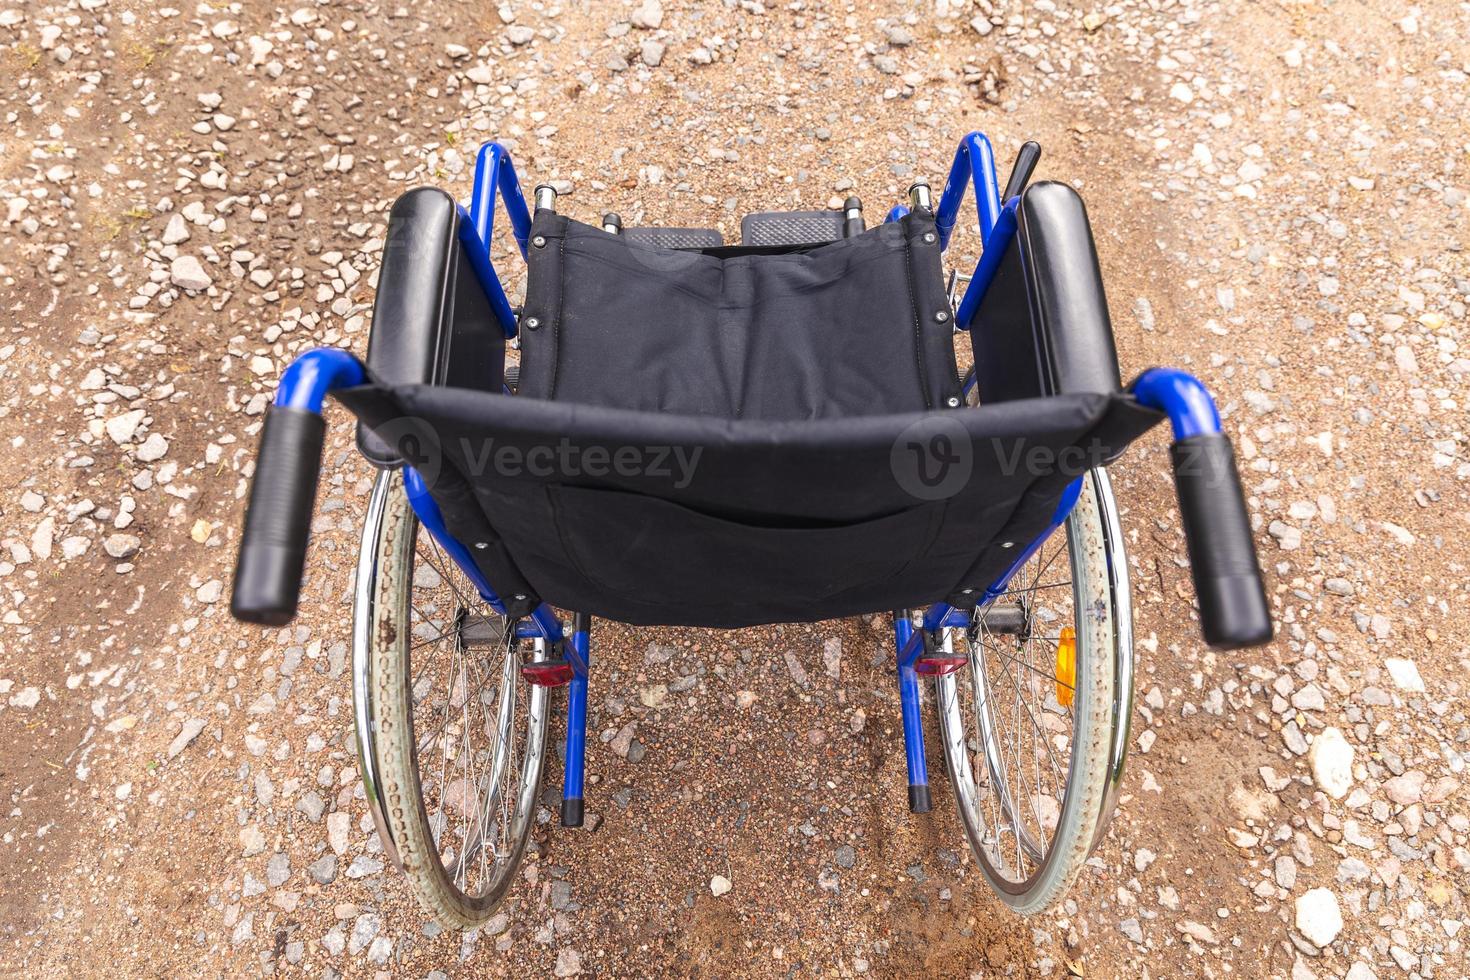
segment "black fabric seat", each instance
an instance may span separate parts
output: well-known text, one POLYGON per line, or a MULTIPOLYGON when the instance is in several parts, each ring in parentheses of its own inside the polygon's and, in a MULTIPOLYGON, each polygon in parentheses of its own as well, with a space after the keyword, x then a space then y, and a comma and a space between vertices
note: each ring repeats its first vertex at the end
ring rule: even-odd
POLYGON ((814 247, 783 250, 741 247, 683 251, 641 245, 545 210, 533 222, 527 297, 522 314, 521 395, 584 404, 735 419, 815 419, 938 409, 961 392, 933 217, 919 213, 848 239, 814 247))
POLYGON ((1086 394, 1024 400, 979 409, 783 422, 633 411, 429 386, 371 386, 342 391, 338 397, 425 476, 452 532, 468 544, 486 576, 512 607, 523 611, 539 597, 553 604, 635 624, 737 627, 761 623, 817 620, 923 604, 945 598, 964 605, 1001 573, 1022 546, 1046 527, 1068 480, 1113 455, 1158 418, 1121 395, 1086 394))

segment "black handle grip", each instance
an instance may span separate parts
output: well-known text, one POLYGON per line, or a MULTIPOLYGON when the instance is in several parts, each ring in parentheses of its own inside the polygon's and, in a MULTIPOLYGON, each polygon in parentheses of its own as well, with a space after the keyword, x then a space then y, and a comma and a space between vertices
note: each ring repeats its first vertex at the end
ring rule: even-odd
POLYGON ((325 421, 319 413, 305 409, 271 406, 265 417, 234 578, 231 611, 238 620, 270 626, 282 626, 295 617, 325 435, 325 421))
POLYGON ((1041 156, 1041 146, 1035 141, 1027 141, 1021 146, 1001 198, 1002 204, 1021 193, 1025 188, 1041 156))
POLYGON ((1223 433, 1207 433, 1176 441, 1171 449, 1174 476, 1206 643, 1217 649, 1236 649, 1270 642, 1273 630, 1247 511, 1230 441, 1223 433))

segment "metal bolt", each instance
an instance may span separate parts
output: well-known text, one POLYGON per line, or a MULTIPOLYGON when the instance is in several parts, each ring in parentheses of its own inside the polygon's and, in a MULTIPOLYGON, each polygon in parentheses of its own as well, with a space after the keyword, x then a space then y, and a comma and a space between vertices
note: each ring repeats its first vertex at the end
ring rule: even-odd
POLYGON ((484 542, 476 542, 475 547, 480 550, 484 550, 488 547, 488 543, 484 542))
POLYGON ((538 235, 531 240, 534 247, 541 248, 546 245, 546 237, 538 235))
POLYGON ((1002 543, 1001 548, 1008 549, 1014 546, 1014 542, 1007 541, 1002 543))
POLYGON ((950 396, 946 401, 947 406, 954 409, 960 405, 960 399, 955 396, 950 396))
POLYGON ((934 314, 934 319, 938 322, 942 323, 947 322, 950 318, 950 313, 946 310, 940 310, 934 314))
POLYGON ((936 240, 936 235, 932 232, 926 232, 922 237, 923 242, 927 244, 933 244, 936 240))
POLYGON ((540 325, 540 320, 536 317, 529 317, 524 320, 524 326, 530 330, 536 330, 540 325))
POLYGON ((512 597, 516 601, 523 601, 527 598, 526 595, 518 594, 512 597))

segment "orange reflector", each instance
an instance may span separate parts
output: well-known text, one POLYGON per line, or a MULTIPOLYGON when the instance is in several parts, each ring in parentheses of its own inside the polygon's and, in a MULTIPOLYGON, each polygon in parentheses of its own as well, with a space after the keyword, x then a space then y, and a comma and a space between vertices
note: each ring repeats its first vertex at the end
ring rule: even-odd
POLYGON ((1071 627, 1064 627, 1060 630, 1055 665, 1056 695, 1058 703, 1064 707, 1069 707, 1073 704, 1076 673, 1076 642, 1075 629, 1071 627))

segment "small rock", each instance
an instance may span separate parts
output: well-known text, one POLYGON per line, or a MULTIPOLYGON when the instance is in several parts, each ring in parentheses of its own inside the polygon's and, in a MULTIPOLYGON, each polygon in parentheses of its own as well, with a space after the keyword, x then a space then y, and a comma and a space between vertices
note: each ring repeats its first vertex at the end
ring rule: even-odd
POLYGON ((1295 924, 1298 931, 1309 941, 1319 948, 1324 948, 1331 944, 1343 928, 1343 921, 1336 895, 1328 888, 1315 888, 1306 892, 1295 900, 1295 924))
POLYGON ((565 948, 559 950, 554 970, 554 976, 558 978, 567 978, 579 975, 582 971, 580 954, 575 949, 565 948))
POLYGON ((354 922, 352 931, 348 944, 348 952, 354 955, 366 947, 377 936, 381 929, 381 919, 376 913, 366 912, 358 916, 354 922))
POLYGON ((1426 689, 1415 662, 1409 659, 1389 657, 1384 659, 1384 664, 1394 684, 1399 690, 1411 693, 1424 693, 1426 689))
POLYGON ((729 892, 733 887, 733 883, 728 879, 720 875, 716 875, 711 878, 709 885, 711 893, 715 897, 719 897, 729 892))
POLYGON ((198 718, 191 718, 184 722, 180 731, 168 746, 167 753, 168 758, 173 759, 185 750, 203 730, 206 725, 206 720, 198 718))
POLYGON ((665 43, 650 39, 643 41, 640 45, 640 58, 645 65, 651 68, 655 68, 660 66, 667 50, 665 43))
POLYGON ((1272 521, 1268 528, 1269 533, 1277 540, 1280 548, 1285 551, 1297 550, 1301 547, 1302 539, 1302 533, 1300 529, 1278 520, 1272 521))
POLYGON ((131 441, 146 415, 145 411, 141 409, 136 409, 109 418, 104 424, 104 429, 108 436, 118 445, 125 445, 131 441))
POLYGON ((609 744, 610 749, 621 758, 628 759, 633 744, 637 726, 637 722, 633 721, 622 727, 609 744))
POLYGON ((1427 774, 1419 770, 1413 770, 1385 781, 1382 788, 1391 801, 1403 806, 1409 806, 1421 801, 1427 774))
POLYGON ((243 849, 243 856, 248 858, 264 851, 266 846, 266 842, 263 834, 255 824, 249 824, 240 830, 239 839, 243 849))
POLYGON ((312 880, 321 885, 329 884, 336 878, 338 858, 335 854, 327 853, 307 867, 307 873, 312 880))
POLYGON ((188 224, 182 214, 174 213, 170 218, 161 239, 162 243, 166 245, 174 245, 188 241, 191 236, 188 228, 188 224))
POLYGON ((344 874, 350 879, 357 879, 371 876, 380 873, 384 866, 382 861, 365 855, 359 855, 351 863, 344 874))
POLYGON ((1206 925, 1190 920, 1185 920, 1176 924, 1176 929, 1181 933, 1188 936, 1197 942, 1209 944, 1218 944, 1218 940, 1211 928, 1206 925))
POLYGON ((168 441, 161 435, 155 432, 149 434, 142 444, 136 448, 136 457, 143 462, 154 462, 162 458, 167 454, 169 446, 168 441))
POLYGON ((290 863, 288 854, 278 852, 272 856, 267 865, 267 883, 274 888, 283 885, 290 877, 290 863))
POLYGON ((1281 855, 1276 858, 1273 867, 1273 876, 1278 886, 1284 889, 1290 890, 1294 887, 1297 877, 1297 864, 1294 858, 1288 855, 1281 855))
POLYGON ((1314 684, 1308 684, 1292 694, 1290 701, 1293 707, 1301 711, 1324 710, 1326 702, 1321 689, 1314 684))
POLYGON ((189 255, 179 255, 172 260, 170 277, 173 284, 187 290, 202 291, 209 288, 213 281, 206 272, 198 259, 189 255))
POLYGON ((104 541, 104 549, 109 556, 115 559, 125 559, 137 554, 141 546, 141 539, 135 535, 116 533, 108 536, 104 541))
POLYGON ((653 30, 659 28, 663 22, 664 12, 660 0, 644 0, 631 14, 629 20, 633 27, 648 30, 653 30))
POLYGON ((350 816, 345 812, 338 811, 328 815, 327 824, 328 842, 333 852, 338 855, 344 855, 349 844, 350 816))
POLYGON ((1335 799, 1341 799, 1351 790, 1353 782, 1352 768, 1355 752, 1337 727, 1328 727, 1316 736, 1309 751, 1308 757, 1314 780, 1319 787, 1335 799))

